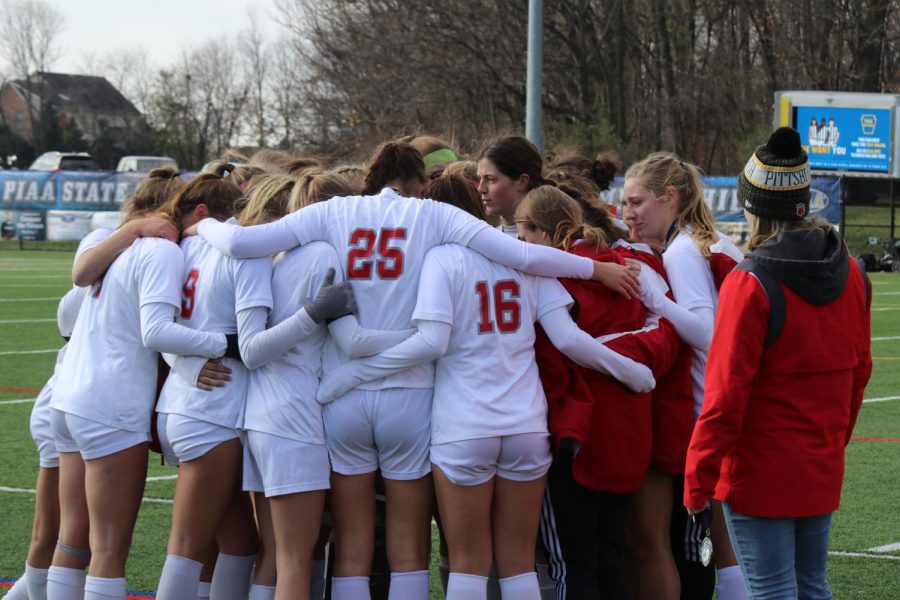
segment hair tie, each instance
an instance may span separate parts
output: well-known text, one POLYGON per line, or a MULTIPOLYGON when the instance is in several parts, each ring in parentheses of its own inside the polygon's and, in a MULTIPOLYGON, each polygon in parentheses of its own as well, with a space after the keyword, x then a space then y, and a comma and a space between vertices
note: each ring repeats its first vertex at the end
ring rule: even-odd
POLYGON ((232 173, 235 169, 235 165, 231 163, 228 163, 222 167, 222 173, 221 178, 223 178, 227 175, 232 173))

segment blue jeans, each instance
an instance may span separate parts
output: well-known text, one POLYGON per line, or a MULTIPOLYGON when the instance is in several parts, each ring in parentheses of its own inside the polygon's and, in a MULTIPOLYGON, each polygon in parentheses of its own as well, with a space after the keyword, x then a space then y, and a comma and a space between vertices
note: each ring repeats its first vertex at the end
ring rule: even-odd
POLYGON ((828 588, 826 573, 829 535, 832 518, 831 514, 811 517, 791 518, 763 518, 733 512, 728 503, 723 503, 727 527, 752 600, 798 599, 803 600, 831 600, 832 596, 828 588))

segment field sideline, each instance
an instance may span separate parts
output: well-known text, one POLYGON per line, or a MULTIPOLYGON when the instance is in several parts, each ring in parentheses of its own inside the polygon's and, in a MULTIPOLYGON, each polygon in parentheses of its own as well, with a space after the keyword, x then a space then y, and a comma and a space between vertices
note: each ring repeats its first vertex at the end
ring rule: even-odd
MULTIPOLYGON (((900 599, 900 513, 897 509, 900 473, 900 274, 874 274, 872 324, 874 371, 853 439, 847 450, 847 469, 841 510, 835 515, 829 564, 830 585, 836 599, 900 599)), ((0 424, 0 513, 5 522, 0 527, 0 594, 4 594, 9 581, 21 576, 30 536, 38 458, 27 428, 34 397, 52 373, 56 352, 64 343, 57 332, 55 315, 58 299, 69 289, 72 252, 0 251, 0 424)), ((148 481, 128 564, 128 588, 152 595, 164 559, 173 497, 175 469, 161 466, 157 454, 149 458, 148 481)), ((441 597, 433 568, 432 599, 441 597)))

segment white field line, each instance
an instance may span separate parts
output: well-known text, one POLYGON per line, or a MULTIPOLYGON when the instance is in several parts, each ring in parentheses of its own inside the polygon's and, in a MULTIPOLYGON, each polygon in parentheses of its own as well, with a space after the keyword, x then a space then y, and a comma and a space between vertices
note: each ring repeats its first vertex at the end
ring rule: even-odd
POLYGON ((864 399, 863 402, 864 403, 885 402, 886 401, 900 400, 900 396, 890 396, 888 397, 884 397, 864 399))
POLYGON ((148 482, 173 480, 177 479, 177 473, 172 475, 154 476, 147 477, 146 480, 148 482))
POLYGON ((59 351, 59 347, 55 349, 37 350, 28 350, 8 351, 0 352, 0 356, 5 355, 33 354, 42 354, 55 353, 59 351))
POLYGON ((884 307, 882 308, 872 308, 871 311, 873 312, 894 311, 900 310, 900 307, 884 307))
POLYGON ((863 552, 829 551, 829 556, 843 557, 860 558, 880 559, 887 560, 893 560, 900 561, 900 556, 883 554, 878 554, 863 552))
POLYGON ((900 551, 900 542, 869 548, 866 552, 880 553, 884 553, 900 551))
MULTIPOLYGON (((25 279, 30 280, 37 279, 60 279, 67 278, 67 273, 62 273, 57 275, 28 275, 22 278, 25 279)), ((2 273, 4 269, 0 268, 0 273, 2 273)))
POLYGON ((900 340, 900 336, 888 336, 886 337, 873 337, 872 336, 871 341, 885 341, 900 340))
MULTIPOLYGON (((35 489, 0 486, 0 492, 15 493, 37 494, 35 489)), ((142 502, 148 503, 169 504, 173 504, 173 500, 163 498, 143 497, 142 502)))
POLYGON ((20 399, 4 400, 0 401, 0 405, 10 405, 30 403, 34 402, 37 398, 30 398, 28 399, 20 399))
POLYGON ((890 292, 878 292, 873 295, 878 296, 886 296, 890 295, 891 296, 896 295, 900 295, 900 291, 894 291, 890 292))
POLYGON ((57 296, 52 297, 47 297, 25 298, 8 298, 0 299, 0 302, 19 302, 42 301, 59 301, 61 297, 57 296))
POLYGON ((0 320, 0 324, 15 324, 34 323, 55 322, 58 320, 55 318, 43 318, 39 319, 18 319, 4 320, 0 320))
POLYGON ((68 284, 64 280, 63 282, 53 283, 43 283, 21 284, 4 284, 3 287, 5 289, 22 288, 57 288, 68 284))

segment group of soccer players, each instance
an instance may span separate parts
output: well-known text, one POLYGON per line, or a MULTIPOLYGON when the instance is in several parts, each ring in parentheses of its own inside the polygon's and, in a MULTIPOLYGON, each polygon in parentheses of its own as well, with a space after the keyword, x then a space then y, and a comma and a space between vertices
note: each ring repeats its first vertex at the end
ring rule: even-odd
MULTIPOLYGON (((743 257, 728 238, 715 230, 696 166, 667 153, 655 153, 627 169, 622 205, 610 208, 602 198, 611 178, 608 158, 558 157, 548 167, 534 145, 518 136, 493 139, 469 162, 437 138, 422 136, 379 145, 366 167, 326 168, 313 159, 292 159, 271 152, 237 168, 224 162, 186 182, 169 168, 153 171, 125 204, 119 230, 95 230, 80 244, 73 269, 74 287, 60 303, 59 328, 67 342, 32 414, 32 433, 41 455, 34 533, 24 576, 7 597, 56 600, 126 598, 125 565, 146 479, 148 446, 178 468, 171 530, 157 594, 160 599, 323 598, 325 546, 330 543, 332 599, 369 598, 376 525, 376 488, 383 486, 391 599, 428 599, 432 518, 440 527, 447 599, 508 598, 561 598, 678 598, 683 590, 707 587, 680 501, 687 449, 703 400, 704 373, 722 278, 743 257)), ((748 597, 721 518, 713 520, 719 599, 748 597)))

